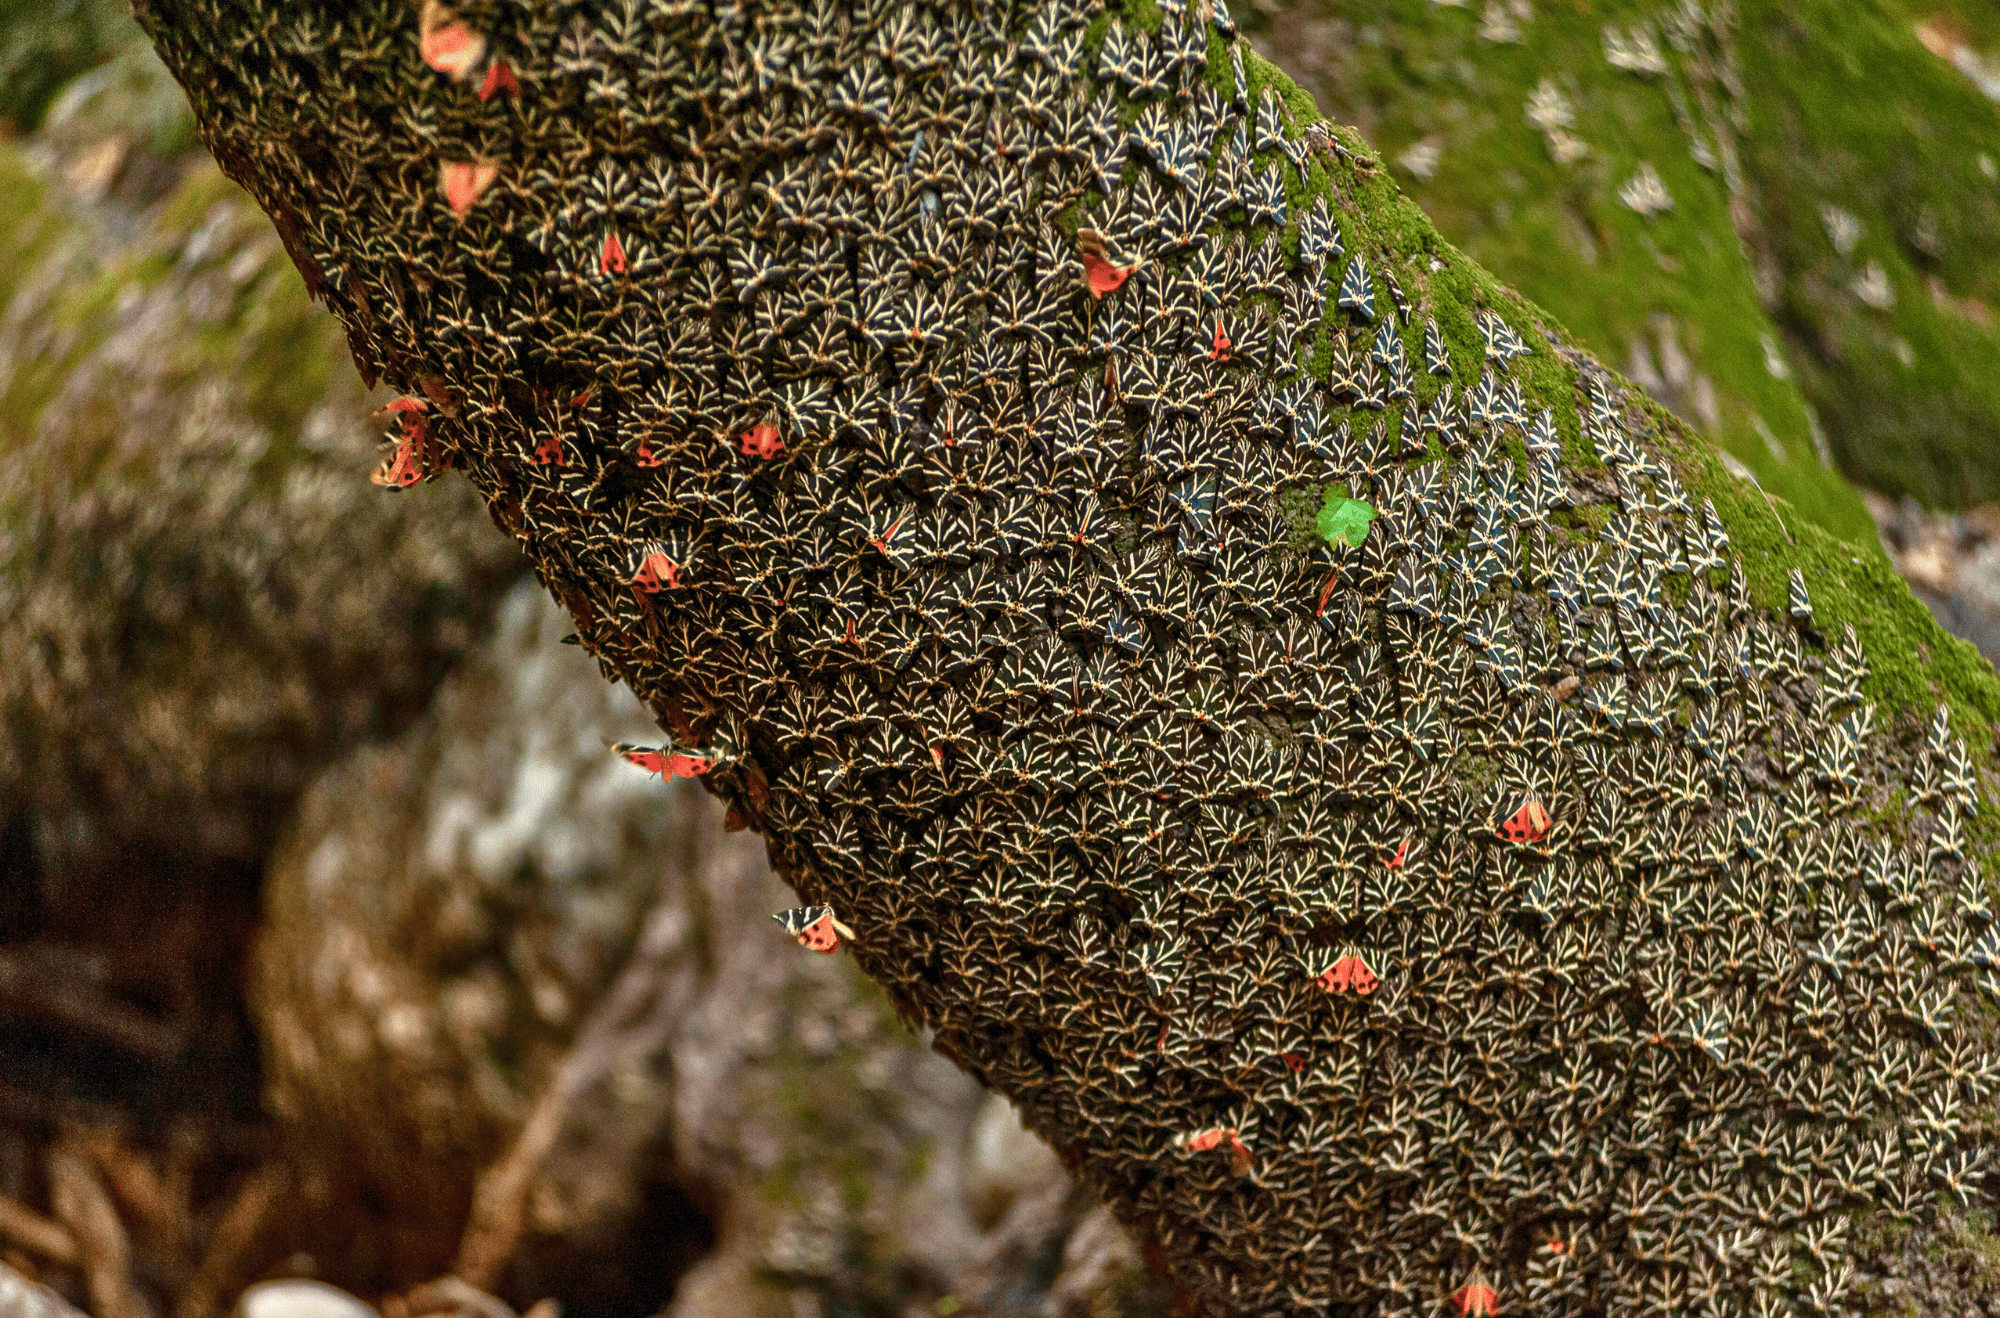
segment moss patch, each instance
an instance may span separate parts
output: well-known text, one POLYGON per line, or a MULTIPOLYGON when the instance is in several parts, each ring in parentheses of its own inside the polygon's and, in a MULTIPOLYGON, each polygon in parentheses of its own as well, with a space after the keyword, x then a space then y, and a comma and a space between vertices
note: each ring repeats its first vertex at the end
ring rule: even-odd
POLYGON ((184 387, 211 381, 226 387, 245 417, 270 431, 261 474, 272 480, 296 455, 305 418, 349 367, 338 330, 314 307, 299 276, 252 200, 209 163, 198 167, 156 208, 138 242, 116 247, 85 216, 70 213, 11 148, 0 147, 0 198, 21 218, 0 240, 0 290, 13 318, 9 368, 0 384, 1 444, 31 442, 44 416, 82 362, 145 317, 169 316, 179 328, 163 336, 166 375, 184 387))
POLYGON ((1965 506, 2000 497, 2000 179, 2000 108, 1917 40, 1912 21, 1944 10, 1977 40, 2000 42, 1993 8, 1852 0, 1750 0, 1742 6, 1745 93, 1752 131, 1746 135, 1745 166, 1755 178, 1762 237, 1784 279, 1777 315, 1797 348, 1804 390, 1827 419, 1828 436, 1844 467, 1870 486, 1936 506, 1965 506), (1870 305, 1856 290, 1879 274, 1873 293, 1894 299, 1885 306, 1870 305))
MULTIPOLYGON (((108 0, 7 0, 0 4, 0 118, 16 133, 34 131, 65 83, 110 57, 116 48, 138 36, 127 6, 108 0)), ((27 213, 9 211, 10 220, 27 213)))
POLYGON ((1820 464, 1824 452, 1862 483, 1938 507, 2000 498, 2000 245, 2000 109, 1916 37, 1918 21, 1940 25, 1979 50, 2000 51, 2000 14, 1965 0, 1756 0, 1715 12, 1627 0, 1536 8, 1513 43, 1486 40, 1481 6, 1440 6, 1425 0, 1300 0, 1265 23, 1263 39, 1306 77, 1333 114, 1359 125, 1443 233, 1546 308, 1603 359, 1637 372, 1803 515, 1858 544, 1872 546, 1873 532, 1858 503, 1820 464), (1672 71, 1645 75, 1612 67, 1604 53, 1604 32, 1650 29, 1672 71), (1528 120, 1530 97, 1546 88, 1570 111, 1567 134, 1588 149, 1569 164, 1555 160, 1550 138, 1528 120), (1672 210, 1643 219, 1616 195, 1642 164, 1655 168, 1673 202, 1672 210), (1827 218, 1836 210, 1856 232, 1837 246, 1827 218))

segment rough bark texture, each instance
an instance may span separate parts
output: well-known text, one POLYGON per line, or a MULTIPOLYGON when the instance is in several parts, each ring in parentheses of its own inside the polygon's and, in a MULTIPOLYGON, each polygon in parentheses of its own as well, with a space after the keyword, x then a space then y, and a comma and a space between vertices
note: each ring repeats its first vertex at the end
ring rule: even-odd
POLYGON ((1977 853, 1995 683, 1887 574, 1723 475, 1709 450, 1441 242, 1352 137, 1308 133, 1313 107, 1238 43, 1225 14, 1153 5, 576 5, 413 8, 155 0, 139 7, 223 163, 268 209, 310 286, 344 318, 360 365, 411 395, 391 479, 463 467, 573 616, 584 645, 648 703, 805 899, 837 908, 858 961, 957 1063, 1009 1097, 1117 1214, 1155 1237, 1179 1279, 1218 1313, 1479 1311, 1496 1301, 1546 1312, 1767 1312, 1852 1298, 1849 1216, 1871 1206, 1915 1218, 1977 1190, 1984 1137, 1970 1114, 1995 1081, 1967 983, 2000 963, 1977 853), (1312 535, 1313 511, 1354 494, 1382 515, 1338 546, 1312 535))

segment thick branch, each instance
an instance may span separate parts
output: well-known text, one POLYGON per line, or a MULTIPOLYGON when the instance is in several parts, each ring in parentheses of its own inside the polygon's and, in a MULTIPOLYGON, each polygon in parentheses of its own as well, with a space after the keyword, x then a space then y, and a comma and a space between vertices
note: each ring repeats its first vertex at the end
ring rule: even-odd
MULTIPOLYGON (((363 8, 156 0, 139 7, 223 161, 277 215, 371 370, 407 389, 381 479, 399 488, 463 467, 575 618, 581 642, 657 711, 673 742, 642 762, 706 778, 813 905, 786 926, 823 951, 840 940, 960 1065, 1009 1096, 1107 1204, 1157 1237, 1177 1279, 1217 1313, 1676 1307, 1698 1291, 1729 1312, 1839 1303, 1846 1216, 1871 1207, 1916 1216, 1977 1189, 1974 1111, 1997 1077, 1964 1028, 1973 980, 2000 962, 1978 856, 1989 838, 1982 759, 2000 688, 1887 574, 1729 479, 1710 449, 1437 238, 1360 145, 1239 45, 1223 10, 1168 1, 1107 18, 1088 2, 581 6, 560 33, 522 9, 363 8)), ((664 1000, 638 970, 482 1186, 464 1264, 497 1269, 568 1103, 664 1000)))

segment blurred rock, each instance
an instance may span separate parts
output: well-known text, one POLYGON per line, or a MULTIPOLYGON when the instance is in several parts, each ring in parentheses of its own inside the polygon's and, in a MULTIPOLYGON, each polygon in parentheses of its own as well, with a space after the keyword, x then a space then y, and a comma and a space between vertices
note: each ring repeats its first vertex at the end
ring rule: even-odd
POLYGON ((49 1288, 31 1281, 10 1267, 0 1263, 0 1318, 86 1318, 83 1313, 49 1288))
POLYGON ((608 753, 611 740, 658 738, 644 710, 560 639, 568 624, 537 588, 523 584, 503 604, 493 639, 445 684, 430 715, 397 743, 361 750, 314 785, 273 861, 250 995, 264 1034, 272 1097, 301 1153, 358 1179, 401 1230, 380 1276, 341 1279, 358 1288, 401 1285, 449 1267, 476 1170, 499 1157, 557 1072, 610 1037, 624 1053, 598 1060, 528 1194, 529 1230, 497 1290, 517 1304, 559 1295, 569 1316, 642 1314, 673 1289, 675 1318, 830 1312, 894 1313, 950 1295, 963 1312, 1140 1313, 1157 1297, 1124 1233, 1097 1218, 1048 1150, 1021 1129, 1009 1108, 921 1045, 847 959, 806 954, 769 917, 796 900, 772 874, 756 836, 723 832, 720 807, 691 783, 665 785, 608 753), (631 967, 644 963, 658 982, 634 987, 631 967))
MULTIPOLYGON (((394 1225, 381 1277, 355 1280, 403 1287, 447 1270, 478 1169, 497 1154, 625 956, 654 893, 685 864, 664 788, 607 751, 609 739, 645 736, 652 723, 626 693, 605 683, 582 653, 558 643, 569 627, 531 582, 507 596, 490 641, 447 682, 428 716, 402 740, 363 749, 313 785, 268 867, 265 924, 255 949, 249 999, 262 1028, 271 1105, 295 1125, 314 1160, 360 1182, 394 1225)), ((584 1163, 549 1176, 534 1207, 542 1229, 557 1233, 632 1214, 647 1169, 634 1162, 645 1150, 618 1142, 635 1124, 614 1093, 584 1163)), ((643 1146, 657 1127, 655 1079, 634 1073, 620 1087, 645 1109, 633 1137, 643 1146)))
POLYGON ((244 1291, 237 1304, 235 1318, 378 1318, 376 1310, 344 1291, 317 1281, 288 1279, 257 1284, 244 1291))
POLYGON ((1897 569, 1947 630, 1973 643, 1989 661, 2000 666, 2000 505, 1986 504, 1962 514, 1927 512, 1908 497, 1899 502, 1871 493, 1865 496, 1885 547, 1897 569))
POLYGON ((968 1203, 982 1229, 993 1225, 1017 1200, 1061 1176, 1060 1163, 1044 1143, 1023 1127, 1013 1106, 999 1095, 988 1095, 968 1135, 968 1203))
MULTIPOLYGON (((221 1213, 263 1130, 256 1046, 241 1000, 242 958, 256 920, 262 862, 303 786, 359 743, 395 735, 423 711, 444 671, 480 634, 520 558, 458 481, 393 495, 367 484, 382 433, 335 322, 313 306, 266 218, 196 150, 184 97, 115 0, 0 0, 0 115, 30 97, 39 132, 0 148, 0 676, 0 1109, 10 1134, 42 1147, 73 1123, 119 1131, 149 1159, 184 1170, 197 1213, 221 1213)), ((190 1264, 174 1249, 141 1268, 140 1287, 170 1310, 190 1264)))
MULTIPOLYGON (((96 207, 65 197, 55 178, 100 197, 122 161, 95 144, 73 152, 0 147, 0 193, 16 220, 0 238, 0 487, 9 494, 0 525, 0 809, 28 833, 27 857, 46 888, 84 891, 109 871, 122 883, 136 854, 193 864, 254 862, 268 847, 286 807, 313 773, 362 740, 392 734, 420 712, 447 664, 470 643, 519 558, 459 481, 392 495, 367 484, 378 433, 334 322, 314 308, 264 216, 207 163, 195 167, 154 207, 135 212, 116 197, 96 207)), ((65 97, 71 127, 85 125, 93 96, 65 97)))

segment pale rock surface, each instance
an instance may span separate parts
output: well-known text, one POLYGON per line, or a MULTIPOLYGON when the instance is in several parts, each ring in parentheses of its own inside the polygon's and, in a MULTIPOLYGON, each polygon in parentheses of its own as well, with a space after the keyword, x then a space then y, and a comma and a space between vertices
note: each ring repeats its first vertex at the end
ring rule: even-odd
POLYGON ((238 1301, 235 1318, 378 1318, 376 1310, 339 1288, 311 1280, 286 1279, 260 1283, 245 1290, 238 1301))
POLYGON ((0 1263, 0 1318, 86 1318, 83 1313, 50 1288, 31 1281, 9 1266, 0 1263))

